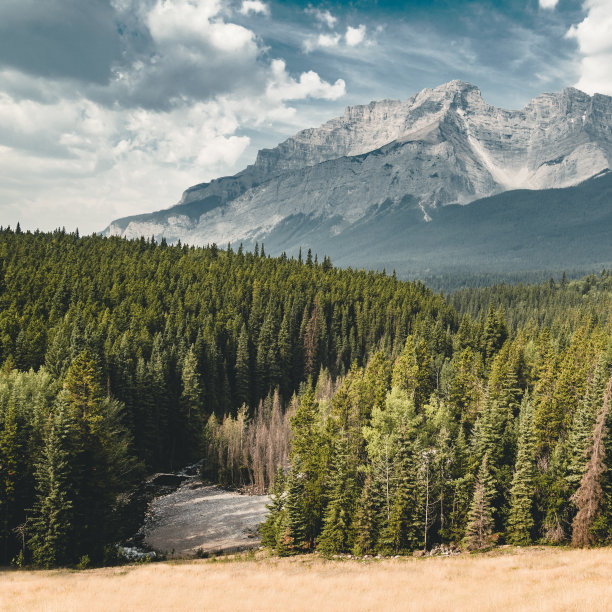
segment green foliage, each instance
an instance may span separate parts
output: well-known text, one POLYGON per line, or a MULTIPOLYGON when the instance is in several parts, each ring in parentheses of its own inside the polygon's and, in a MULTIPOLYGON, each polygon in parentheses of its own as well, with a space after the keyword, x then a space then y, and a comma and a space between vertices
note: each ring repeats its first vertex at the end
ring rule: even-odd
POLYGON ((349 451, 349 445, 346 437, 341 437, 336 441, 331 467, 329 472, 328 501, 324 516, 322 532, 318 542, 318 549, 327 556, 352 549, 352 520, 355 510, 357 476, 355 462, 349 451))
POLYGON ((491 544, 491 538, 494 526, 493 517, 494 509, 492 505, 492 501, 495 495, 494 484, 490 472, 488 462, 488 456, 486 453, 483 458, 476 478, 473 497, 467 521, 466 532, 464 541, 468 549, 473 550, 485 548, 491 544))
POLYGON ((567 542, 579 523, 585 542, 607 542, 612 524, 612 475, 600 467, 612 465, 611 416, 598 423, 612 360, 612 275, 606 272, 579 280, 462 290, 445 299, 418 283, 405 283, 381 273, 335 269, 310 253, 303 261, 221 249, 158 245, 154 241, 21 232, 0 229, 0 488, 0 538, 2 563, 18 558, 41 565, 75 564, 86 555, 92 564, 107 563, 109 547, 122 534, 125 493, 148 471, 171 469, 204 456, 203 476, 212 481, 262 492, 273 486, 269 518, 261 528, 265 544, 283 556, 317 548, 324 553, 397 554, 450 542, 477 548, 489 545, 496 533, 520 545, 536 540, 567 542), (580 515, 590 462, 596 432, 601 442, 589 487, 597 499, 597 513, 580 515))
POLYGON ((70 543, 73 536, 73 529, 79 529, 74 520, 73 503, 75 492, 72 488, 74 475, 71 473, 70 452, 75 433, 74 422, 69 415, 65 404, 61 402, 55 414, 50 414, 46 424, 41 457, 36 467, 36 500, 34 505, 29 544, 35 564, 47 567, 66 564, 72 562, 72 553, 70 543))
POLYGON ((531 544, 534 523, 533 514, 533 499, 535 492, 535 438, 533 428, 533 407, 531 401, 525 396, 521 407, 516 464, 510 492, 511 498, 510 510, 508 522, 508 539, 512 544, 521 545, 531 544))
POLYGON ((268 515, 260 527, 260 531, 262 538, 262 545, 274 550, 281 537, 281 528, 284 518, 284 500, 285 478, 283 468, 279 467, 275 477, 272 490, 270 492, 270 502, 267 506, 268 511, 268 515))

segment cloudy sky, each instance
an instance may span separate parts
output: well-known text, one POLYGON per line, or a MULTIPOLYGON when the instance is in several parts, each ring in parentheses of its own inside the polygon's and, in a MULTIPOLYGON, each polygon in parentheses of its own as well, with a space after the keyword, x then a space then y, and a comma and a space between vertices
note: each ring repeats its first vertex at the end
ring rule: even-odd
POLYGON ((459 78, 478 85, 486 101, 509 108, 519 108, 539 93, 575 86, 589 93, 612 93, 612 0, 511 0, 507 2, 354 0, 349 2, 300 3, 286 0, 0 0, 0 223, 47 230, 62 226, 88 233, 101 230, 114 218, 168 207, 177 201, 185 187, 238 171, 254 160, 257 149, 273 145, 302 128, 313 126, 342 113, 344 106, 384 98, 406 98, 421 89, 459 78))

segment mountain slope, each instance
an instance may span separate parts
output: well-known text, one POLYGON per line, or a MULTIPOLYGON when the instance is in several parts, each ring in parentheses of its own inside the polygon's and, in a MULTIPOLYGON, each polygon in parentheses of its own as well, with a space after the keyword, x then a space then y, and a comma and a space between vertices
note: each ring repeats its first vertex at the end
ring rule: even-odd
MULTIPOLYGON (((347 108, 343 116, 332 120, 318 128, 305 130, 272 149, 260 150, 255 163, 233 177, 226 177, 188 189, 179 204, 167 210, 114 221, 104 232, 133 238, 148 234, 194 244, 242 242, 247 246, 264 241, 272 253, 281 248, 290 252, 309 246, 336 257, 337 262, 352 261, 355 241, 360 232, 377 242, 373 257, 360 248, 355 254, 365 267, 396 267, 398 271, 414 269, 409 260, 420 261, 422 256, 414 250, 425 235, 432 242, 460 239, 444 225, 450 218, 443 207, 482 201, 468 215, 455 211, 459 225, 466 219, 487 226, 489 197, 515 190, 539 190, 574 186, 612 167, 612 98, 596 94, 592 97, 570 87, 559 94, 543 94, 519 111, 508 111, 486 104, 475 86, 454 80, 435 89, 426 89, 403 102, 388 100, 347 108), (413 248, 406 251, 393 236, 398 233, 413 236, 413 248), (388 223, 392 238, 381 242, 381 227, 388 223), (394 239, 402 248, 390 250, 394 239)), ((517 206, 515 214, 525 214, 516 198, 530 198, 525 193, 509 196, 507 207, 517 206)), ((483 258, 472 257, 479 268, 488 263, 483 258)), ((526 265, 517 256, 516 265, 526 265)))

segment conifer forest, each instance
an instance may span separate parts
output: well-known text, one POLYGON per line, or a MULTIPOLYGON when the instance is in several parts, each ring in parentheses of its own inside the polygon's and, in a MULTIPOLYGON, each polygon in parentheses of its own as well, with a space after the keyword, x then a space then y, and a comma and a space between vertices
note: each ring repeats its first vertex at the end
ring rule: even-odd
POLYGON ((612 306, 612 275, 605 271, 575 280, 559 279, 531 285, 517 284, 435 293, 420 282, 405 282, 393 274, 340 269, 308 252, 296 258, 268 256, 263 245, 247 253, 241 248, 197 248, 150 239, 128 240, 64 232, 26 232, 0 229, 0 565, 14 562, 49 567, 75 564, 85 556, 95 564, 111 563, 115 544, 125 536, 131 492, 151 472, 174 470, 202 459, 202 477, 222 485, 270 494, 269 514, 261 529, 264 544, 280 556, 317 550, 322 554, 406 554, 444 544, 478 551, 499 544, 571 544, 582 547, 609 543, 612 538, 612 306))

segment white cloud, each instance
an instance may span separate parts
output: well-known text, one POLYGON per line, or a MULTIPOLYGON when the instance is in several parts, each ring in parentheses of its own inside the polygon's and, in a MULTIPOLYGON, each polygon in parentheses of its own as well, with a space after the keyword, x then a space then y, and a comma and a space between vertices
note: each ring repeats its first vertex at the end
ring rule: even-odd
MULTIPOLYGON (((32 76, 13 70, 0 70, 0 215, 4 225, 21 220, 23 227, 50 229, 64 225, 70 229, 78 226, 83 232, 100 231, 114 218, 165 208, 178 200, 183 190, 193 184, 236 172, 247 164, 245 156, 252 144, 246 132, 264 124, 278 131, 303 125, 305 120, 291 104, 305 100, 335 100, 345 94, 345 81, 327 82, 311 69, 291 76, 283 59, 268 60, 262 43, 249 28, 232 23, 227 2, 219 0, 154 0, 148 4, 137 0, 113 0, 116 10, 126 10, 135 21, 131 26, 146 33, 152 45, 115 68, 110 84, 94 88, 67 86, 65 81, 32 76)), ((241 5, 249 14, 265 3, 247 0, 241 5)))
POLYGON ((541 8, 548 9, 554 9, 557 5, 559 0, 539 0, 539 5, 541 8))
POLYGON ((365 40, 366 34, 366 26, 362 24, 355 28, 348 25, 345 36, 346 44, 349 46, 357 46, 365 40))
POLYGON ((0 200, 4 212, 7 204, 20 207, 26 203, 30 212, 40 209, 28 220, 44 228, 73 224, 87 231, 100 230, 114 217, 166 207, 176 201, 182 190, 191 184, 212 178, 234 167, 250 142, 249 137, 236 135, 242 119, 223 101, 200 103, 166 112, 138 109, 129 111, 105 108, 88 100, 62 101, 52 105, 29 101, 18 103, 5 95, 0 99, 0 138, 5 145, 0 152, 0 200), (41 143, 56 144, 54 149, 41 143))
POLYGON ((241 7, 239 12, 243 15, 247 15, 251 13, 269 15, 270 12, 269 5, 264 2, 260 0, 244 0, 241 7))
POLYGON ((317 35, 307 37, 303 43, 303 48, 306 53, 310 52, 316 49, 329 49, 343 47, 356 47, 365 41, 367 28, 362 24, 357 27, 348 26, 345 34, 342 35, 336 32, 328 33, 321 33, 317 35))
POLYGON ((337 21, 337 18, 331 14, 330 10, 323 10, 309 6, 305 10, 306 13, 313 16, 317 21, 331 29, 334 27, 337 21))
POLYGON ((330 100, 335 100, 346 94, 345 80, 339 79, 333 84, 323 81, 316 72, 310 71, 302 73, 297 81, 286 72, 286 65, 283 60, 277 59, 272 62, 273 77, 267 88, 266 95, 267 99, 274 102, 281 102, 287 100, 299 100, 309 98, 318 98, 330 100))
POLYGON ((567 33, 568 37, 576 40, 581 54, 580 77, 576 87, 590 94, 597 93, 612 95, 612 0, 586 0, 582 7, 588 12, 583 21, 572 26, 567 33))
POLYGON ((218 0, 201 0, 197 2, 193 0, 159 0, 147 16, 147 24, 150 32, 156 42, 169 43, 180 46, 192 44, 206 49, 211 46, 215 49, 225 52, 234 52, 244 50, 255 51, 255 44, 253 32, 239 25, 225 22, 217 18, 222 7, 218 0))
POLYGON ((317 48, 331 48, 336 47, 339 45, 341 38, 340 34, 319 34, 318 36, 311 38, 307 38, 304 42, 303 47, 306 52, 310 52, 317 48))

